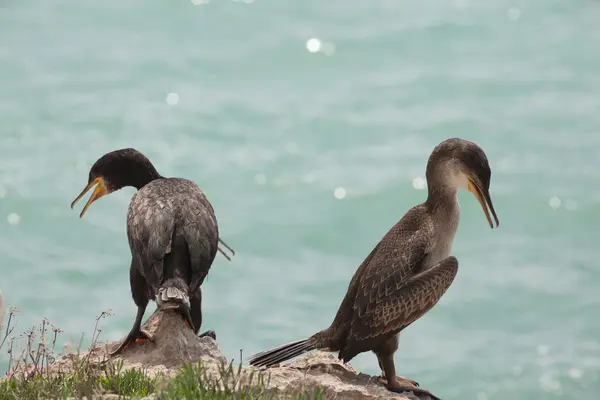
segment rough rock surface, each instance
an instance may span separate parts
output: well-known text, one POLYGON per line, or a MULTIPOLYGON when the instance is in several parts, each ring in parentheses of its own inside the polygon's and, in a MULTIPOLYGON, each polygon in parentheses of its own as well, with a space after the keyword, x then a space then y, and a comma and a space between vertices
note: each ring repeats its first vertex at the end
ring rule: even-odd
MULTIPOLYGON (((325 398, 346 399, 385 399, 436 400, 416 387, 414 392, 407 392, 396 394, 389 391, 379 382, 379 378, 357 372, 348 364, 344 364, 331 353, 313 352, 281 366, 269 368, 263 371, 270 374, 269 387, 275 391, 292 393, 318 387, 325 391, 325 398)), ((208 373, 218 376, 219 366, 228 362, 220 351, 216 342, 210 337, 197 337, 185 324, 180 316, 171 311, 156 311, 144 325, 145 329, 154 335, 154 342, 144 342, 131 345, 113 359, 123 359, 125 368, 144 368, 150 376, 159 373, 174 375, 183 363, 202 361, 208 373)), ((119 341, 110 344, 96 347, 89 352, 80 356, 88 357, 91 363, 103 363, 110 359, 107 352, 117 346, 119 341)), ((55 368, 66 368, 75 355, 68 355, 55 362, 55 368)), ((256 369, 252 367, 243 367, 241 373, 247 376, 256 369)))

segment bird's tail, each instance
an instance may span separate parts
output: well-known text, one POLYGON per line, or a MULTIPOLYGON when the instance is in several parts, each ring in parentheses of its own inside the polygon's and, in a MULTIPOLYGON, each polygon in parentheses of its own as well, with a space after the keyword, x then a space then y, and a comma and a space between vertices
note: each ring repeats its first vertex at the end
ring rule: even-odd
POLYGON ((312 337, 310 338, 301 340, 282 345, 253 355, 248 360, 250 365, 257 367, 265 366, 269 367, 276 364, 283 362, 318 348, 316 341, 312 337))
POLYGON ((183 280, 177 278, 173 278, 165 281, 159 288, 156 295, 156 302, 159 310, 174 310, 181 314, 189 325, 192 330, 195 330, 191 316, 191 307, 187 287, 183 280))

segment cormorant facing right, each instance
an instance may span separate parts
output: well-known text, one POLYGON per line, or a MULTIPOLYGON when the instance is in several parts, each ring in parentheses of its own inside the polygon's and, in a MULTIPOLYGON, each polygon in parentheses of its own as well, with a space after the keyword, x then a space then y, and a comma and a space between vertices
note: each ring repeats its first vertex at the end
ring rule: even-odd
POLYGON ((417 383, 397 376, 393 357, 398 347, 398 334, 421 317, 437 303, 453 281, 458 269, 458 260, 451 255, 452 244, 459 222, 458 188, 463 188, 473 193, 480 203, 491 228, 494 226, 489 212, 499 224, 489 193, 491 172, 485 152, 473 142, 456 138, 443 141, 435 148, 429 158, 426 170, 428 196, 425 202, 410 209, 398 223, 390 229, 362 263, 354 275, 334 320, 330 326, 306 339, 287 344, 250 356, 249 363, 255 366, 272 366, 312 350, 337 352, 342 362, 348 362, 361 352, 373 351, 377 357, 383 378, 389 390, 397 392, 413 390, 417 383))
MULTIPOLYGON (((131 199, 127 216, 127 233, 132 257, 130 269, 130 285, 133 299, 138 308, 134 324, 126 339, 111 354, 117 354, 136 339, 153 339, 151 335, 141 329, 142 318, 149 301, 154 299, 160 309, 175 308, 183 315, 191 329, 197 334, 202 322, 201 301, 201 286, 209 271, 217 251, 229 258, 218 246, 219 241, 234 254, 233 250, 220 239, 217 222, 212 206, 201 189, 192 181, 181 178, 166 178, 160 175, 150 161, 136 149, 128 148, 109 152, 98 159, 90 169, 88 183, 82 192, 71 204, 71 208, 94 185, 95 190, 80 214, 81 218, 92 202, 126 186, 133 186, 138 190, 131 199)), ((207 331, 200 336, 215 336, 214 331, 207 331)))

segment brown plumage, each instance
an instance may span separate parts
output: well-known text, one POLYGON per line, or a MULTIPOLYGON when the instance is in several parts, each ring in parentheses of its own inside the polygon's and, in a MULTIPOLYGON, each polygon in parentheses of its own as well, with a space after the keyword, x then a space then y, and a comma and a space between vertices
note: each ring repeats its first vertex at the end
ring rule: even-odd
POLYGON ((431 154, 427 166, 428 197, 426 201, 410 209, 399 222, 392 227, 361 264, 351 280, 346 294, 330 327, 316 333, 309 338, 280 346, 251 356, 249 363, 255 366, 271 366, 315 349, 338 352, 339 359, 347 362, 362 352, 373 351, 376 355, 388 388, 393 391, 427 391, 415 387, 416 382, 396 376, 393 356, 398 347, 398 336, 400 332, 421 317, 437 303, 453 281, 458 269, 458 260, 450 255, 454 236, 458 226, 459 210, 456 193, 462 187, 472 192, 480 202, 491 227, 493 227, 490 210, 498 226, 498 221, 489 194, 491 173, 485 153, 474 143, 460 139, 448 139, 437 146, 431 154))

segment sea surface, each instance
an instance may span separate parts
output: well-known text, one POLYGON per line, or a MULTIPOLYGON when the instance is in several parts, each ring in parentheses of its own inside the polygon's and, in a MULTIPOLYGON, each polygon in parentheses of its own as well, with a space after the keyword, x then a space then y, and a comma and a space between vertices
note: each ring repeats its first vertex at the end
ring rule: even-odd
MULTIPOLYGON (((457 136, 477 142, 487 153, 492 169, 491 192, 501 227, 491 230, 475 197, 460 191, 461 220, 452 251, 461 264, 453 285, 434 309, 402 333, 396 359, 398 374, 414 379, 444 399, 589 399, 600 394, 600 275, 598 234, 600 223, 600 2, 588 0, 353 0, 74 1, 0 0, 0 287, 8 305, 19 308, 17 334, 46 318, 63 330, 58 342, 90 342, 96 316, 110 309, 114 315, 100 320, 101 340, 117 340, 127 333, 135 316, 128 275, 130 256, 125 228, 127 205, 135 189, 126 188, 96 202, 81 220, 69 204, 86 184, 90 165, 106 151, 133 146, 148 156, 162 175, 191 178, 205 190, 215 209, 223 239, 237 251, 231 263, 218 254, 204 287, 204 329, 215 329, 221 349, 231 359, 309 335, 329 325, 357 267, 391 226, 426 197, 425 166, 432 148, 444 139, 457 136)), ((364 373, 378 374, 377 358, 366 352, 351 362, 364 373)), ((0 369, 6 369, 6 347, 0 354, 0 369)))

